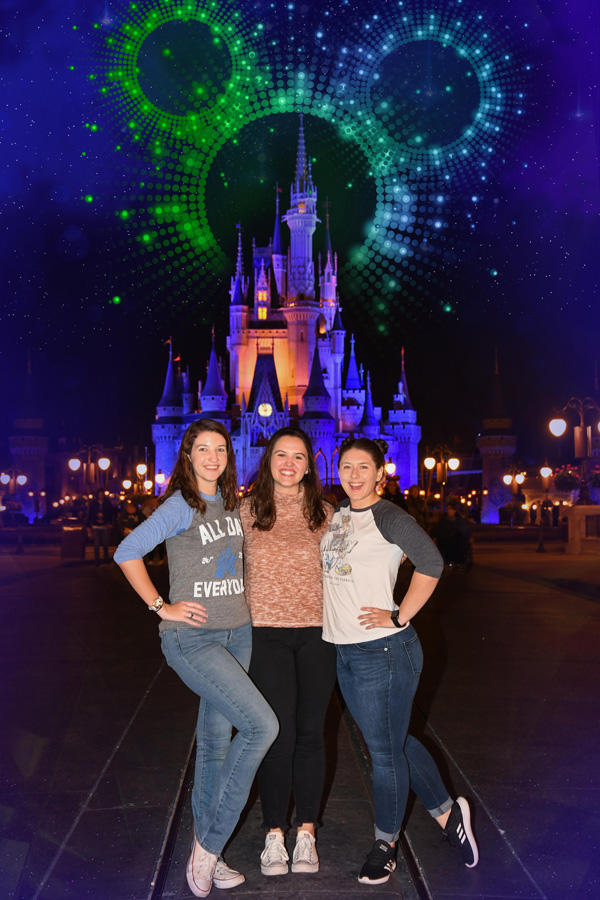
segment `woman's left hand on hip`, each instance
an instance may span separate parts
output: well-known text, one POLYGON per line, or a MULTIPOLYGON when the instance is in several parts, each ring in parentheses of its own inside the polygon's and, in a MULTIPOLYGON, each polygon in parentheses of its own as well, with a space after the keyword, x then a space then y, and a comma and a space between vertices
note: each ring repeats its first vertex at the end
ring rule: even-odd
POLYGON ((363 614, 358 617, 359 622, 367 630, 378 627, 387 628, 394 628, 391 618, 391 611, 388 609, 383 609, 375 607, 361 607, 363 614))

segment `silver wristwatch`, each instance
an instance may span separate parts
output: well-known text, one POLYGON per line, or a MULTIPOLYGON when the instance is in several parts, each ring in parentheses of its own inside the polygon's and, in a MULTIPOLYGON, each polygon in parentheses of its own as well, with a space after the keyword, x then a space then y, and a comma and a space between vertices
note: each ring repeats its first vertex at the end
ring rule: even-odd
POLYGON ((149 610, 158 613, 164 605, 164 601, 162 597, 158 596, 148 607, 149 610))

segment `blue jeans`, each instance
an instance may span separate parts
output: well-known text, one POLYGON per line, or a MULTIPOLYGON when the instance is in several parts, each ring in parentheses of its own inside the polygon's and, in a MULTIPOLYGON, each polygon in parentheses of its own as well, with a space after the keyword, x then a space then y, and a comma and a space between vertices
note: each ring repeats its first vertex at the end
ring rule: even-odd
POLYGON ((375 811, 375 837, 389 842, 397 840, 401 827, 410 788, 414 790, 432 816, 436 817, 450 809, 452 803, 433 758, 421 743, 408 732, 412 704, 422 668, 423 656, 419 638, 410 624, 406 629, 386 637, 350 645, 337 645, 337 664, 338 682, 348 708, 361 731, 371 757, 373 776, 373 799, 375 811))
POLYGON ((188 629, 181 628, 166 630, 161 635, 162 649, 168 663, 187 686, 201 698, 197 724, 197 754, 192 800, 195 834, 200 845, 209 852, 219 856, 236 825, 249 793, 256 771, 268 749, 277 736, 279 726, 275 715, 247 674, 251 653, 251 624, 230 630, 188 629), (232 725, 238 732, 231 741, 232 725))

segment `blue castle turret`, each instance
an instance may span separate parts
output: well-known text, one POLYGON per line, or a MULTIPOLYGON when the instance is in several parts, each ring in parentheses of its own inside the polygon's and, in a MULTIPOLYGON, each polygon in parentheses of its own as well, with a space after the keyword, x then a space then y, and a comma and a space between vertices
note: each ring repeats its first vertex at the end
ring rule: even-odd
POLYGON ((370 378, 365 385, 356 357, 354 336, 350 341, 348 357, 338 289, 338 263, 331 236, 329 204, 326 204, 324 234, 321 239, 323 250, 316 268, 313 259, 313 237, 320 223, 317 213, 318 195, 306 146, 304 120, 301 115, 294 173, 287 212, 280 213, 280 189, 276 189, 274 230, 267 246, 252 245, 251 279, 245 275, 242 233, 238 225, 237 258, 229 292, 228 396, 218 362, 214 335, 208 363, 206 382, 197 399, 199 408, 194 410, 188 370, 178 378, 170 350, 164 389, 153 427, 157 467, 170 474, 183 430, 197 416, 220 418, 230 430, 241 482, 247 485, 255 477, 260 457, 269 436, 282 426, 297 422, 311 436, 324 482, 338 481, 333 461, 341 440, 350 433, 386 438, 403 485, 417 481, 417 452, 420 430, 408 395, 403 356, 397 393, 387 421, 382 418, 381 410, 373 405, 370 378), (289 244, 286 250, 281 224, 288 225, 289 244))

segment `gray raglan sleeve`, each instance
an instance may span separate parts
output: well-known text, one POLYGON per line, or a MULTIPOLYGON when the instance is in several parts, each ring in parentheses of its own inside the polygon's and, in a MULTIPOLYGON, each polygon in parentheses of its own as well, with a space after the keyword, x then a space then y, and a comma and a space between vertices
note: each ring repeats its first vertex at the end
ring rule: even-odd
POLYGON ((125 561, 142 558, 164 540, 188 529, 193 519, 194 511, 179 493, 170 497, 147 519, 139 525, 119 544, 114 555, 114 559, 117 564, 125 561))
POLYGON ((390 543, 394 543, 403 551, 413 564, 417 572, 436 578, 440 577, 443 571, 443 560, 436 546, 426 533, 409 514, 387 501, 382 500, 373 507, 373 515, 378 528, 383 537, 390 543))

